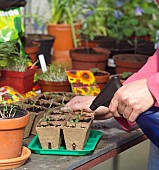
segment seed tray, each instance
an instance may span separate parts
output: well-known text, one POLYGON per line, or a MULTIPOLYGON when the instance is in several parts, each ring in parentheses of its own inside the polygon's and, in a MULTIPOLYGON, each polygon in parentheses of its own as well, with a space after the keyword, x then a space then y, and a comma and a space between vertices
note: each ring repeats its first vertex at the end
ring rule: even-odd
POLYGON ((28 146, 29 150, 30 148, 32 152, 43 155, 65 155, 80 156, 90 154, 95 148, 99 140, 102 135, 102 132, 95 130, 91 130, 90 133, 89 137, 87 141, 86 145, 85 145, 83 150, 67 150, 64 145, 63 147, 62 144, 59 149, 42 149, 38 136, 37 134, 32 140, 28 146))

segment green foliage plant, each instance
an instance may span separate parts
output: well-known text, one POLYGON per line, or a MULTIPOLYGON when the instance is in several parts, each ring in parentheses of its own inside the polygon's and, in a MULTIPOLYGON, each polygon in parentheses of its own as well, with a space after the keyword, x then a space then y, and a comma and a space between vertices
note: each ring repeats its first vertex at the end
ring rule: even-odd
POLYGON ((46 81, 59 82, 67 81, 67 76, 65 70, 61 67, 63 66, 59 65, 56 66, 52 64, 51 64, 47 67, 47 71, 38 76, 38 79, 46 81))
POLYGON ((154 39, 157 31, 159 27, 159 15, 158 8, 154 2, 150 0, 143 1, 137 0, 127 0, 123 1, 122 5, 117 5, 117 2, 119 2, 119 0, 112 0, 112 9, 114 9, 115 10, 111 13, 110 13, 108 18, 107 19, 108 36, 119 39, 120 40, 126 38, 134 37, 136 38, 140 37, 150 36, 153 41, 154 39))
POLYGON ((17 45, 17 41, 9 41, 7 42, 1 42, 0 45, 0 59, 1 57, 0 64, 0 69, 3 69, 12 71, 25 72, 27 70, 28 66, 28 62, 32 61, 28 58, 28 56, 27 55, 23 56, 18 49, 17 45))

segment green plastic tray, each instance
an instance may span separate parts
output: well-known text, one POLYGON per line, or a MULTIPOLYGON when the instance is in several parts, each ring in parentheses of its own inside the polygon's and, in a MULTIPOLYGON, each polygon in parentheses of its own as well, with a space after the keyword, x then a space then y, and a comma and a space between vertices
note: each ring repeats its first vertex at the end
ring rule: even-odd
POLYGON ((83 150, 67 150, 64 146, 60 146, 60 149, 42 149, 41 145, 38 138, 38 135, 35 136, 32 140, 28 146, 28 148, 32 150, 35 153, 39 154, 43 154, 47 155, 45 154, 56 155, 72 155, 77 156, 90 154, 95 148, 102 134, 102 132, 95 130, 91 130, 90 133, 89 138, 83 150))

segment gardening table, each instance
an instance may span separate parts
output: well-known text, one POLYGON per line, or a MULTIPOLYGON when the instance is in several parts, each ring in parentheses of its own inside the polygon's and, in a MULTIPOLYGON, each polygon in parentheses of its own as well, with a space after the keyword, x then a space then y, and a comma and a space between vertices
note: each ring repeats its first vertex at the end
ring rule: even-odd
MULTIPOLYGON (((98 130, 102 132, 102 136, 99 141, 95 149, 91 154, 84 156, 71 156, 49 155, 41 155, 33 153, 32 154, 30 158, 28 159, 24 165, 18 168, 20 170, 38 170, 42 169, 51 170, 69 170, 74 169, 78 170, 83 169, 81 170, 86 170, 106 160, 115 156, 123 151, 128 149, 147 139, 147 138, 143 133, 138 127, 137 124, 130 133, 123 130, 122 129, 115 120, 116 119, 112 118, 108 120, 96 121, 94 121, 92 128, 93 129, 98 130)), ((30 137, 26 139, 25 138, 23 142, 24 146, 27 146, 34 136, 30 136, 30 137)))

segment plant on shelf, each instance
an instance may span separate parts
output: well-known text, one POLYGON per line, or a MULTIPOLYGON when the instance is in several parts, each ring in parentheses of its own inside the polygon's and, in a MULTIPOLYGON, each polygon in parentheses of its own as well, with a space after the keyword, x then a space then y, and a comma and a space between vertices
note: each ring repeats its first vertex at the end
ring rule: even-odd
POLYGON ((39 83, 42 91, 45 92, 54 91, 58 90, 56 91, 70 91, 70 84, 69 84, 65 70, 63 69, 61 65, 58 65, 56 66, 52 64, 51 64, 47 67, 47 71, 38 76, 39 83))

